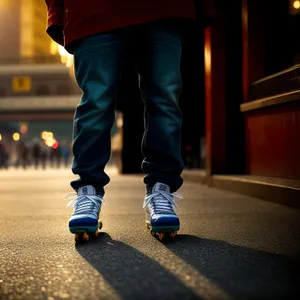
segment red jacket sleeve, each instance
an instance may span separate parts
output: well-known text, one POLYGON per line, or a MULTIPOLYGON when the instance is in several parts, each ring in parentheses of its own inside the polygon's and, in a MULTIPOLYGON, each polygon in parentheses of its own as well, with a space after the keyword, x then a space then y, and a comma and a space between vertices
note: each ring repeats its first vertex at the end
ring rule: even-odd
POLYGON ((48 27, 55 25, 56 26, 63 27, 64 25, 64 0, 45 0, 47 6, 48 12, 48 27))

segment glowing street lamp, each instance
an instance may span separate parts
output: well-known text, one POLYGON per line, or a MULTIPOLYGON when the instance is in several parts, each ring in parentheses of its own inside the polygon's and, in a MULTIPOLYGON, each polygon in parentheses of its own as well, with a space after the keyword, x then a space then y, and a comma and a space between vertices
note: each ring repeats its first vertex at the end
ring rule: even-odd
POLYGON ((19 141, 20 139, 20 134, 16 132, 17 133, 14 133, 12 137, 14 141, 19 141))
POLYGON ((40 133, 42 134, 40 135, 43 140, 45 140, 47 137, 47 133, 48 132, 44 131, 40 133))
POLYGON ((300 1, 296 0, 298 1, 294 1, 293 3, 293 7, 296 9, 299 9, 300 7, 300 1))

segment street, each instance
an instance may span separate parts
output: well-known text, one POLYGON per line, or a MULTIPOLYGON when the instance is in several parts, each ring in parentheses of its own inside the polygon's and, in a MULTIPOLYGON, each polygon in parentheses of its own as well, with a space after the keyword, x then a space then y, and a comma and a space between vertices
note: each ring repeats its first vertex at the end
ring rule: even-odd
POLYGON ((185 197, 181 200, 175 199, 179 207, 178 211, 181 221, 181 229, 174 241, 163 243, 154 238, 146 228, 143 208, 144 190, 142 175, 118 175, 114 169, 110 168, 111 183, 106 188, 105 202, 101 214, 103 228, 98 238, 85 244, 75 244, 74 237, 68 230, 68 220, 73 210, 66 207, 68 201, 64 200, 65 193, 72 192, 68 182, 75 177, 69 170, 0 170, 0 299, 207 299, 299 299, 300 212, 294 209, 193 183, 187 181, 179 192, 185 197))

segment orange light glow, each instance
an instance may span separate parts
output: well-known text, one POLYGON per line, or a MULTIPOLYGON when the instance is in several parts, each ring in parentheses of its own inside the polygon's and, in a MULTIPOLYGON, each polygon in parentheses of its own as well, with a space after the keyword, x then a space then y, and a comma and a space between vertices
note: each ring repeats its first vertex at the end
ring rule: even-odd
POLYGON ((296 0, 298 1, 294 1, 293 3, 293 7, 296 9, 299 9, 300 7, 300 1, 296 0))

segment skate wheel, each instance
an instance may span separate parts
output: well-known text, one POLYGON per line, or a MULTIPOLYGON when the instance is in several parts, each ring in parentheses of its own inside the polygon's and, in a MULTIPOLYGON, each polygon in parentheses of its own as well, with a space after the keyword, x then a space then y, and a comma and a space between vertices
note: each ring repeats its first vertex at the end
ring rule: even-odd
POLYGON ((83 241, 88 241, 89 239, 89 235, 85 232, 83 235, 83 241))
POLYGON ((96 236, 94 237, 98 237, 99 233, 99 231, 97 230, 94 235, 96 236))
POLYGON ((75 240, 76 242, 79 241, 79 234, 77 232, 75 235, 75 240))
POLYGON ((151 230, 150 232, 152 236, 155 236, 157 234, 155 232, 151 230))
POLYGON ((175 232, 171 232, 169 235, 171 239, 174 239, 177 234, 176 230, 175 232))
POLYGON ((158 235, 159 240, 162 241, 163 241, 165 237, 165 233, 164 232, 160 232, 158 235))

